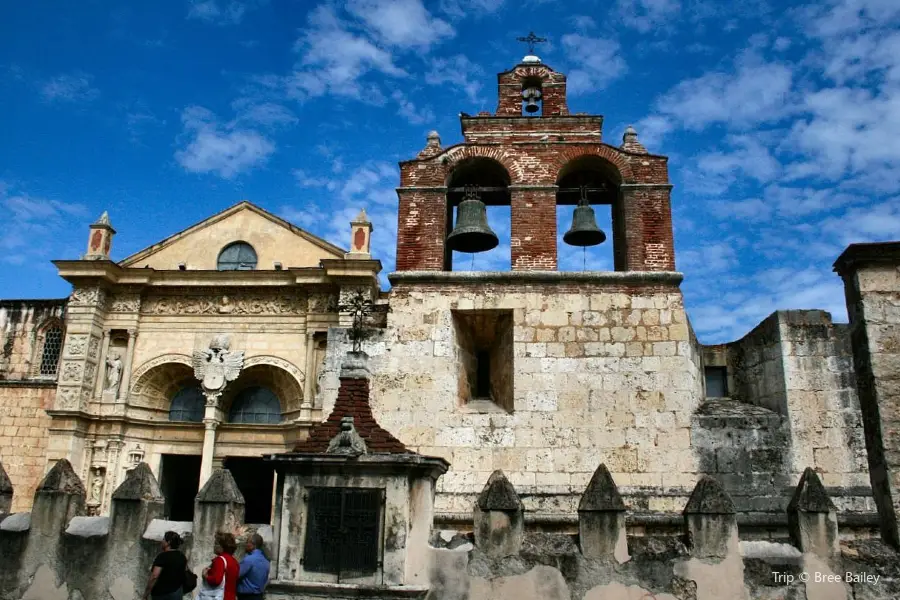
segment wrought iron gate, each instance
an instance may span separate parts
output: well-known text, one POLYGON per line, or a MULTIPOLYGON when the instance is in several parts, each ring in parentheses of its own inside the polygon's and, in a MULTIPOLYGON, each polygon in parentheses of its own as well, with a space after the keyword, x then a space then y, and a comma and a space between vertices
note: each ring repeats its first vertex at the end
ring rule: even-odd
POLYGON ((380 565, 379 561, 381 510, 384 499, 384 490, 367 488, 308 488, 308 518, 303 562, 305 570, 313 572, 330 573, 337 575, 339 579, 357 577, 375 573, 380 565))

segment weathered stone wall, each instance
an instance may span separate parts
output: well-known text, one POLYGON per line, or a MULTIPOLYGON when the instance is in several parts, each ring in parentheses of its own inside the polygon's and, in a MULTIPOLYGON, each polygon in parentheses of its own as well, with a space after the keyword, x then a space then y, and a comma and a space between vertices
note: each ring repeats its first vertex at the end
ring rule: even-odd
MULTIPOLYGON (((530 283, 505 274, 480 274, 498 279, 488 282, 461 274, 445 274, 459 279, 445 283, 406 282, 401 275, 394 282, 387 330, 364 348, 373 359, 372 407, 378 421, 414 451, 448 459, 453 467, 439 482, 436 506, 437 518, 467 518, 479 485, 494 469, 503 469, 519 490, 529 511, 538 515, 574 513, 575 490, 583 489, 599 461, 605 462, 624 487, 626 501, 639 510, 659 511, 684 500, 694 482, 699 465, 690 446, 690 420, 701 396, 701 381, 691 359, 692 350, 681 295, 674 284, 643 282, 626 290, 614 273, 593 282, 564 281, 530 283), (503 309, 513 311, 513 410, 476 408, 460 402, 458 392, 461 358, 457 355, 452 310, 503 309)), ((323 412, 329 412, 337 390, 337 369, 346 347, 331 337, 322 394, 323 412)))
POLYGON ((864 439, 847 326, 833 324, 828 312, 812 311, 777 311, 737 342, 703 349, 706 362, 728 367, 729 376, 729 399, 708 399, 698 412, 692 433, 694 444, 701 453, 704 472, 716 473, 737 504, 739 511, 779 513, 784 510, 790 480, 796 479, 807 466, 813 466, 820 474, 842 513, 870 513, 874 511, 868 480, 864 439))
POLYGON ((45 473, 47 462, 46 454, 51 419, 45 411, 51 408, 56 389, 55 383, 0 381, 0 457, 13 485, 19 492, 14 498, 12 512, 29 511, 36 486, 45 473))
MULTIPOLYGON (((66 299, 57 300, 0 300, 0 380, 14 380, 33 379, 40 376, 39 370, 44 331, 48 325, 62 324, 66 308, 66 299)), ((42 377, 52 381, 56 379, 55 375, 42 377)))

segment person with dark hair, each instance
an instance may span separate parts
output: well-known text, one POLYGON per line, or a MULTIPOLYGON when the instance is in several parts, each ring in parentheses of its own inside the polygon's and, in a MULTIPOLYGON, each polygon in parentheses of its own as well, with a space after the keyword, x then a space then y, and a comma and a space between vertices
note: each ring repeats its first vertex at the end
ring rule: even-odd
POLYGON ((214 548, 215 556, 209 566, 203 569, 202 578, 205 584, 200 591, 200 598, 213 597, 225 600, 237 600, 236 595, 237 583, 240 567, 238 562, 233 555, 237 548, 237 544, 233 534, 226 532, 220 532, 215 535, 214 548), (212 591, 213 595, 207 595, 212 591))
POLYGON ((270 564, 263 551, 263 538, 257 533, 253 533, 247 540, 245 547, 246 554, 241 561, 237 591, 237 600, 263 600, 263 595, 269 576, 270 564))
POLYGON ((181 537, 175 531, 166 531, 161 544, 162 550, 156 557, 153 563, 150 576, 143 596, 143 600, 181 600, 183 596, 183 587, 187 562, 185 555, 178 549, 182 543, 181 537))

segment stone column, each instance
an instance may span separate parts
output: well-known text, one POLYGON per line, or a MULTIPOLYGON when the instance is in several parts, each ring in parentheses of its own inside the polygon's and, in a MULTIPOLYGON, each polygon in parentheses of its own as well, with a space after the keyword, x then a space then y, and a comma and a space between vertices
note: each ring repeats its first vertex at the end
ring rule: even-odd
POLYGON ((95 383, 94 396, 100 398, 102 394, 105 378, 104 376, 106 363, 111 336, 111 329, 104 329, 101 343, 101 347, 98 365, 98 374, 95 383))
POLYGON ((219 394, 206 392, 206 401, 205 412, 203 421, 205 426, 204 439, 202 453, 199 485, 203 487, 213 472, 213 460, 215 445, 216 433, 216 429, 219 423, 218 414, 218 404, 219 394))
POLYGON ((683 512, 684 520, 692 556, 705 559, 725 559, 731 550, 737 548, 738 536, 734 503, 716 480, 708 476, 704 476, 695 487, 683 512))
MULTIPOLYGON (((617 266, 629 271, 675 271, 674 245, 670 201, 671 185, 667 183, 657 184, 624 184, 620 186, 621 210, 617 211, 617 217, 623 221, 615 229, 624 236, 624 254, 617 266)), ((620 244, 620 239, 615 239, 616 246, 620 244)), ((617 247, 616 254, 621 253, 617 247)))
POLYGON ((128 396, 128 389, 130 385, 130 381, 134 356, 134 350, 137 333, 137 329, 128 329, 128 339, 125 359, 123 373, 121 378, 117 400, 124 401, 128 396))
POLYGON ((790 535, 796 546, 804 553, 811 553, 827 561, 840 556, 838 528, 835 505, 830 498, 817 474, 810 468, 806 468, 803 474, 787 509, 790 535))
POLYGON ((515 271, 542 270, 557 270, 557 249, 556 186, 511 186, 511 268, 515 271))
POLYGON ((524 508, 514 488, 500 469, 493 472, 477 500, 474 513, 474 526, 475 544, 488 555, 499 558, 518 554, 524 538, 524 508))
POLYGON ((900 527, 897 522, 900 511, 900 304, 896 300, 900 287, 900 242, 851 244, 835 262, 834 268, 844 281, 858 394, 863 420, 871 485, 879 516, 882 539, 900 549, 900 527))

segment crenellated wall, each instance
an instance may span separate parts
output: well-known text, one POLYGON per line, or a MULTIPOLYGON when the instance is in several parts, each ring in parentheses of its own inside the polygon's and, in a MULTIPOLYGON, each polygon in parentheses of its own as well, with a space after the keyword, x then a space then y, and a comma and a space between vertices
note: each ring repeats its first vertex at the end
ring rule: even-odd
MULTIPOLYGON (((411 558, 427 575, 418 585, 344 584, 271 580, 267 590, 269 600, 294 600, 318 598, 427 598, 431 600, 743 600, 801 599, 812 600, 889 600, 900 596, 900 555, 878 540, 840 542, 835 507, 814 470, 806 469, 787 508, 790 538, 740 542, 733 501, 716 480, 703 476, 678 514, 681 532, 645 531, 643 535, 627 536, 628 516, 618 488, 604 465, 599 466, 583 495, 576 514, 581 527, 578 535, 524 532, 524 508, 514 487, 500 471, 493 473, 473 505, 475 532, 434 530, 425 553, 411 558), (846 581, 848 575, 870 577, 863 581, 846 581)), ((192 524, 159 521, 163 503, 155 477, 144 462, 131 471, 113 495, 110 517, 85 517, 85 488, 67 460, 62 460, 46 475, 35 495, 33 512, 0 517, 0 600, 130 600, 141 596, 161 535, 170 528, 183 534, 190 567, 198 573, 211 557, 211 542, 216 531, 230 531, 243 540, 250 531, 242 522, 243 501, 228 470, 218 470, 196 498, 197 514, 192 524)), ((270 544, 266 551, 276 563, 277 544, 270 544)), ((262 532, 268 545, 272 532, 262 532)))

